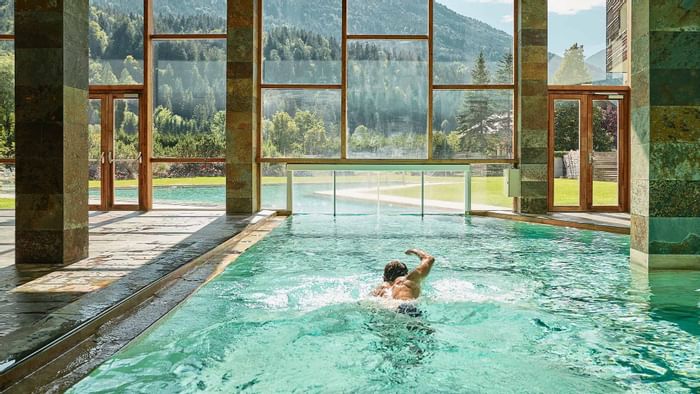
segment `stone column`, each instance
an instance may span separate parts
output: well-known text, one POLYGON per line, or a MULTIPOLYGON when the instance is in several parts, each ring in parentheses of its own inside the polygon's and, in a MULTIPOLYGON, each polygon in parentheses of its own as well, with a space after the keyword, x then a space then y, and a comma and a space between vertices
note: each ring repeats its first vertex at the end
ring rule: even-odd
POLYGON ((522 179, 521 184, 522 196, 518 201, 518 212, 534 214, 546 213, 548 209, 547 200, 548 189, 547 185, 548 145, 548 68, 547 41, 547 0, 518 0, 520 11, 519 31, 517 33, 519 48, 519 77, 517 82, 519 89, 519 114, 517 122, 517 131, 519 135, 519 164, 522 179))
POLYGON ((226 192, 227 214, 250 214, 259 210, 259 181, 258 177, 259 167, 256 161, 257 147, 258 107, 258 72, 257 15, 259 11, 257 0, 228 1, 227 85, 226 164, 226 192))
POLYGON ((87 131, 88 77, 88 0, 17 0, 15 9, 16 93, 16 263, 61 264, 70 263, 88 257, 88 135, 87 131))
POLYGON ((700 55, 700 3, 695 1, 633 0, 632 5, 632 21, 631 48, 632 52, 631 153, 631 190, 632 196, 631 261, 647 269, 700 269, 700 55))

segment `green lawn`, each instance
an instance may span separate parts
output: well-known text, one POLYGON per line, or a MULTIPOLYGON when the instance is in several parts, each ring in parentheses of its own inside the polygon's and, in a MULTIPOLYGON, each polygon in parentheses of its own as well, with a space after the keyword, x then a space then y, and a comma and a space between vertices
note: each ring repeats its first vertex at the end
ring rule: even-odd
MULTIPOLYGON (((472 177, 472 205, 483 204, 508 208, 512 207, 512 200, 503 194, 503 177, 472 177)), ((577 180, 569 179, 556 179, 555 184, 555 206, 578 206, 579 184, 577 180)), ((463 201, 463 185, 458 183, 439 185, 427 185, 425 194, 427 199, 437 199, 447 201, 463 201)), ((601 182, 595 181, 594 186, 594 206, 614 206, 618 205, 617 182, 601 182)), ((413 186, 402 189, 397 189, 384 191, 385 194, 408 197, 415 196, 420 193, 419 186, 413 186)))
POLYGON ((4 198, 0 198, 0 209, 14 209, 15 207, 15 200, 13 199, 4 198))
MULTIPOLYGON (((554 184, 554 206, 579 206, 579 181, 575 179, 555 179, 554 184)), ((593 190, 593 202, 595 206, 618 206, 618 184, 615 182, 608 182, 594 181, 593 190)))

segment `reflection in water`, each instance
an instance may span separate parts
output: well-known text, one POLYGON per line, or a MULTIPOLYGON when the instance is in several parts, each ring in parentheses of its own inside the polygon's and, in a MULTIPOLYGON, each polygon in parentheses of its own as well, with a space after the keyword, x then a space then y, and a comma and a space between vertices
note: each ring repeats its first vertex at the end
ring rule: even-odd
POLYGON ((700 336, 700 272, 677 272, 671 271, 646 273, 633 270, 633 278, 638 286, 647 286, 649 293, 649 315, 653 320, 673 323, 679 328, 695 336, 700 336))

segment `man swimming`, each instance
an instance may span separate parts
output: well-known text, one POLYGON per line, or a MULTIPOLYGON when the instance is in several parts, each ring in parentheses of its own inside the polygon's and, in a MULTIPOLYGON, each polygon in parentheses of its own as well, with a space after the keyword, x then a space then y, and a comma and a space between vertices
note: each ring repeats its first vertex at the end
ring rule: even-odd
MULTIPOLYGON (((421 259, 420 263, 414 270, 409 273, 406 265, 397 260, 393 260, 386 265, 384 269, 384 283, 375 289, 372 294, 379 297, 383 297, 396 300, 408 301, 417 299, 420 295, 421 291, 421 283, 429 274, 435 260, 433 256, 420 249, 411 249, 404 252, 408 255, 415 255, 421 259)), ((399 308, 399 312, 407 313, 411 311, 405 310, 411 305, 412 309, 419 313, 415 307, 410 304, 402 304, 399 308)), ((411 312, 406 314, 412 315, 411 312)))

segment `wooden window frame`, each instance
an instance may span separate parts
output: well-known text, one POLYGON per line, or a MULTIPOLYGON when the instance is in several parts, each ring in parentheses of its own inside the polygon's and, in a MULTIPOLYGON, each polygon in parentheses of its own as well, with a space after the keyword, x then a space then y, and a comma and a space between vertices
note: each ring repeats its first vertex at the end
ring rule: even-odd
POLYGON ((342 0, 341 17, 341 84, 268 84, 263 82, 263 56, 264 0, 258 0, 258 47, 257 94, 258 116, 256 161, 259 165, 263 163, 312 164, 324 163, 333 164, 374 164, 378 163, 395 164, 506 164, 517 165, 519 161, 518 154, 518 139, 517 126, 514 121, 512 132, 513 150, 510 159, 433 159, 433 96, 435 91, 446 90, 508 90, 513 92, 513 119, 517 121, 519 113, 517 80, 519 75, 519 52, 517 36, 518 26, 519 0, 513 1, 513 83, 509 84, 478 85, 474 84, 435 84, 433 68, 434 64, 433 54, 434 50, 434 0, 426 0, 428 4, 428 35, 365 34, 348 34, 348 0, 342 0), (348 149, 347 110, 347 65, 348 61, 347 46, 349 40, 381 40, 428 41, 428 78, 426 82, 428 87, 426 159, 351 159, 347 157, 348 149), (336 89, 341 91, 341 119, 340 123, 341 135, 340 159, 296 158, 285 157, 281 158, 264 157, 262 153, 263 91, 272 89, 285 90, 331 90, 336 89))

